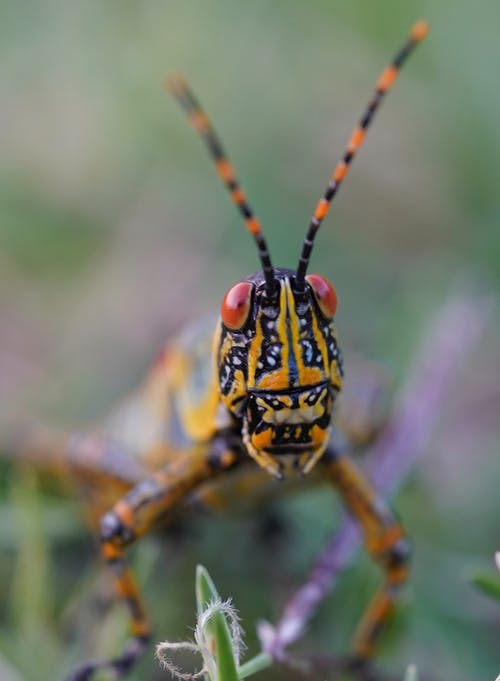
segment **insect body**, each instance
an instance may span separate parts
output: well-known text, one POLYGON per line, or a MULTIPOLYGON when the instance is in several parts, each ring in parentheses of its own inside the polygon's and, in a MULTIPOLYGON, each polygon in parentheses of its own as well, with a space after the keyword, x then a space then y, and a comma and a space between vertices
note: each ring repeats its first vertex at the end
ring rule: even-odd
POLYGON ((352 650, 357 659, 368 660, 407 573, 408 545, 399 523, 346 456, 335 450, 330 438, 333 405, 342 385, 342 363, 333 320, 337 305, 336 291, 324 276, 306 273, 315 236, 381 102, 406 58, 427 33, 427 25, 420 21, 413 28, 406 43, 380 77, 373 95, 314 212, 296 270, 274 268, 260 224, 252 211, 211 124, 182 78, 173 78, 169 86, 208 146, 218 171, 256 244, 262 269, 228 289, 212 341, 205 330, 190 332, 160 356, 140 391, 129 399, 111 418, 103 436, 77 437, 60 450, 72 467, 83 476, 95 469, 121 485, 125 492, 101 518, 100 535, 103 557, 114 573, 119 597, 129 609, 132 637, 119 657, 86 664, 68 678, 72 681, 89 681, 99 669, 109 669, 117 678, 124 676, 145 648, 152 633, 138 589, 125 562, 125 548, 194 496, 232 475, 232 471, 251 465, 279 480, 290 475, 306 475, 315 467, 314 474, 332 481, 348 509, 361 525, 367 550, 382 567, 386 580, 360 623, 352 650))

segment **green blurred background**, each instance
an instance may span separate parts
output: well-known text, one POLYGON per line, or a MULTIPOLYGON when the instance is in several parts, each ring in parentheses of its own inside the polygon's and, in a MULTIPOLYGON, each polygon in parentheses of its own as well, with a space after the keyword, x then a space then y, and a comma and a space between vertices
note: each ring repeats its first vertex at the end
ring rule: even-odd
MULTIPOLYGON (((217 307, 227 287, 257 267, 256 251, 209 163, 204 148, 162 87, 166 73, 183 72, 213 117, 264 228, 276 265, 294 267, 312 210, 381 70, 416 19, 428 18, 433 31, 403 72, 319 235, 311 269, 332 278, 340 297, 338 320, 347 359, 358 354, 383 361, 400 385, 430 319, 456 287, 469 287, 496 301, 500 279, 499 181, 500 51, 500 9, 496 0, 386 1, 276 1, 62 2, 2 0, 0 9, 0 373, 1 425, 24 418, 73 427, 97 420, 137 381, 164 340, 185 323, 217 307)), ((441 679, 493 679, 500 670, 500 609, 472 587, 469 578, 478 569, 492 570, 492 552, 500 548, 499 493, 500 333, 496 314, 447 398, 428 453, 396 502, 415 544, 415 573, 402 612, 381 653, 386 666, 399 672, 410 661, 441 679)), ((0 679, 7 681, 56 679, 86 657, 116 650, 126 622, 121 607, 101 616, 95 594, 106 591, 95 546, 83 530, 75 501, 43 494, 28 476, 9 473, 2 484, 0 528, 0 679)), ((134 558, 155 609, 158 639, 184 637, 193 623, 195 563, 205 562, 223 594, 233 596, 242 613, 250 644, 255 646, 254 621, 274 617, 331 531, 339 509, 330 494, 308 493, 275 507, 285 531, 276 550, 259 539, 261 510, 241 520, 203 519, 185 541, 144 542, 134 558)), ((342 650, 377 576, 362 555, 312 625, 305 647, 325 651, 342 650)), ((149 656, 131 678, 165 679, 149 656)))

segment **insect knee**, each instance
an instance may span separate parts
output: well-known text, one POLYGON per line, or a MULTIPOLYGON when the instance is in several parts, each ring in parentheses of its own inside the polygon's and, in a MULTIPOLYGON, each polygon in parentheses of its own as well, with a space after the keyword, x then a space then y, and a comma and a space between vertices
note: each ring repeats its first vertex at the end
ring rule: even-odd
POLYGON ((412 546, 410 542, 406 537, 402 537, 390 548, 389 555, 389 564, 395 567, 409 564, 412 554, 412 546))
POLYGON ((111 544, 121 546, 128 544, 134 537, 132 530, 116 512, 113 510, 107 513, 101 518, 100 525, 100 539, 102 544, 111 544))
POLYGON ((386 564, 388 573, 388 579, 391 584, 395 586, 406 581, 408 574, 410 561, 411 561, 412 548, 411 544, 407 538, 402 537, 391 546, 387 554, 386 564))

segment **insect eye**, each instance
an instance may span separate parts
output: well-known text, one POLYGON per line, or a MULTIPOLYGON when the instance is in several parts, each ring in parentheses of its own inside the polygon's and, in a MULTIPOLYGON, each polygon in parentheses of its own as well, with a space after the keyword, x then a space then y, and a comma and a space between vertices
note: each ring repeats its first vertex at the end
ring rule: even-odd
POLYGON ((233 286, 226 294, 222 302, 221 309, 221 314, 222 320, 225 326, 234 331, 241 330, 245 324, 249 316, 250 308, 251 295, 253 287, 251 283, 243 281, 233 286))
POLYGON ((336 291, 332 285, 327 279, 320 275, 310 274, 305 277, 312 288, 319 307, 324 316, 328 319, 332 319, 334 316, 337 309, 337 303, 338 303, 336 291))

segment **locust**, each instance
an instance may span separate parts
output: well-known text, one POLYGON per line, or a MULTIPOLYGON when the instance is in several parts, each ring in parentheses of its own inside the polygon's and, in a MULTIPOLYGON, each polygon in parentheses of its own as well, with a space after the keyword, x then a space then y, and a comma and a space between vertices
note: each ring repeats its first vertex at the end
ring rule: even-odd
POLYGON ((397 517, 345 452, 334 445, 335 405, 342 387, 344 372, 334 319, 338 305, 336 290, 324 275, 308 273, 310 258, 318 232, 384 98, 392 86, 404 62, 429 31, 426 22, 416 22, 399 52, 379 76, 374 92, 350 138, 313 213, 295 269, 275 268, 259 221, 250 205, 210 120, 181 75, 170 78, 168 86, 207 147, 219 175, 255 243, 261 268, 229 288, 223 299, 216 325, 196 324, 167 344, 154 363, 141 386, 116 409, 98 432, 56 438, 49 433, 30 437, 22 447, 25 458, 37 464, 69 471, 76 479, 100 486, 106 492, 91 511, 99 514, 99 538, 103 559, 114 576, 117 596, 129 613, 131 637, 113 658, 87 662, 67 677, 67 681, 90 681, 103 670, 123 679, 148 646, 153 633, 143 599, 126 560, 126 549, 194 499, 216 505, 221 486, 234 484, 243 493, 272 479, 278 492, 281 480, 295 479, 301 482, 329 481, 362 530, 366 550, 383 572, 383 581, 356 629, 350 655, 362 664, 371 658, 409 572, 410 544, 397 517), (246 478, 254 480, 251 485, 240 484, 246 478))

